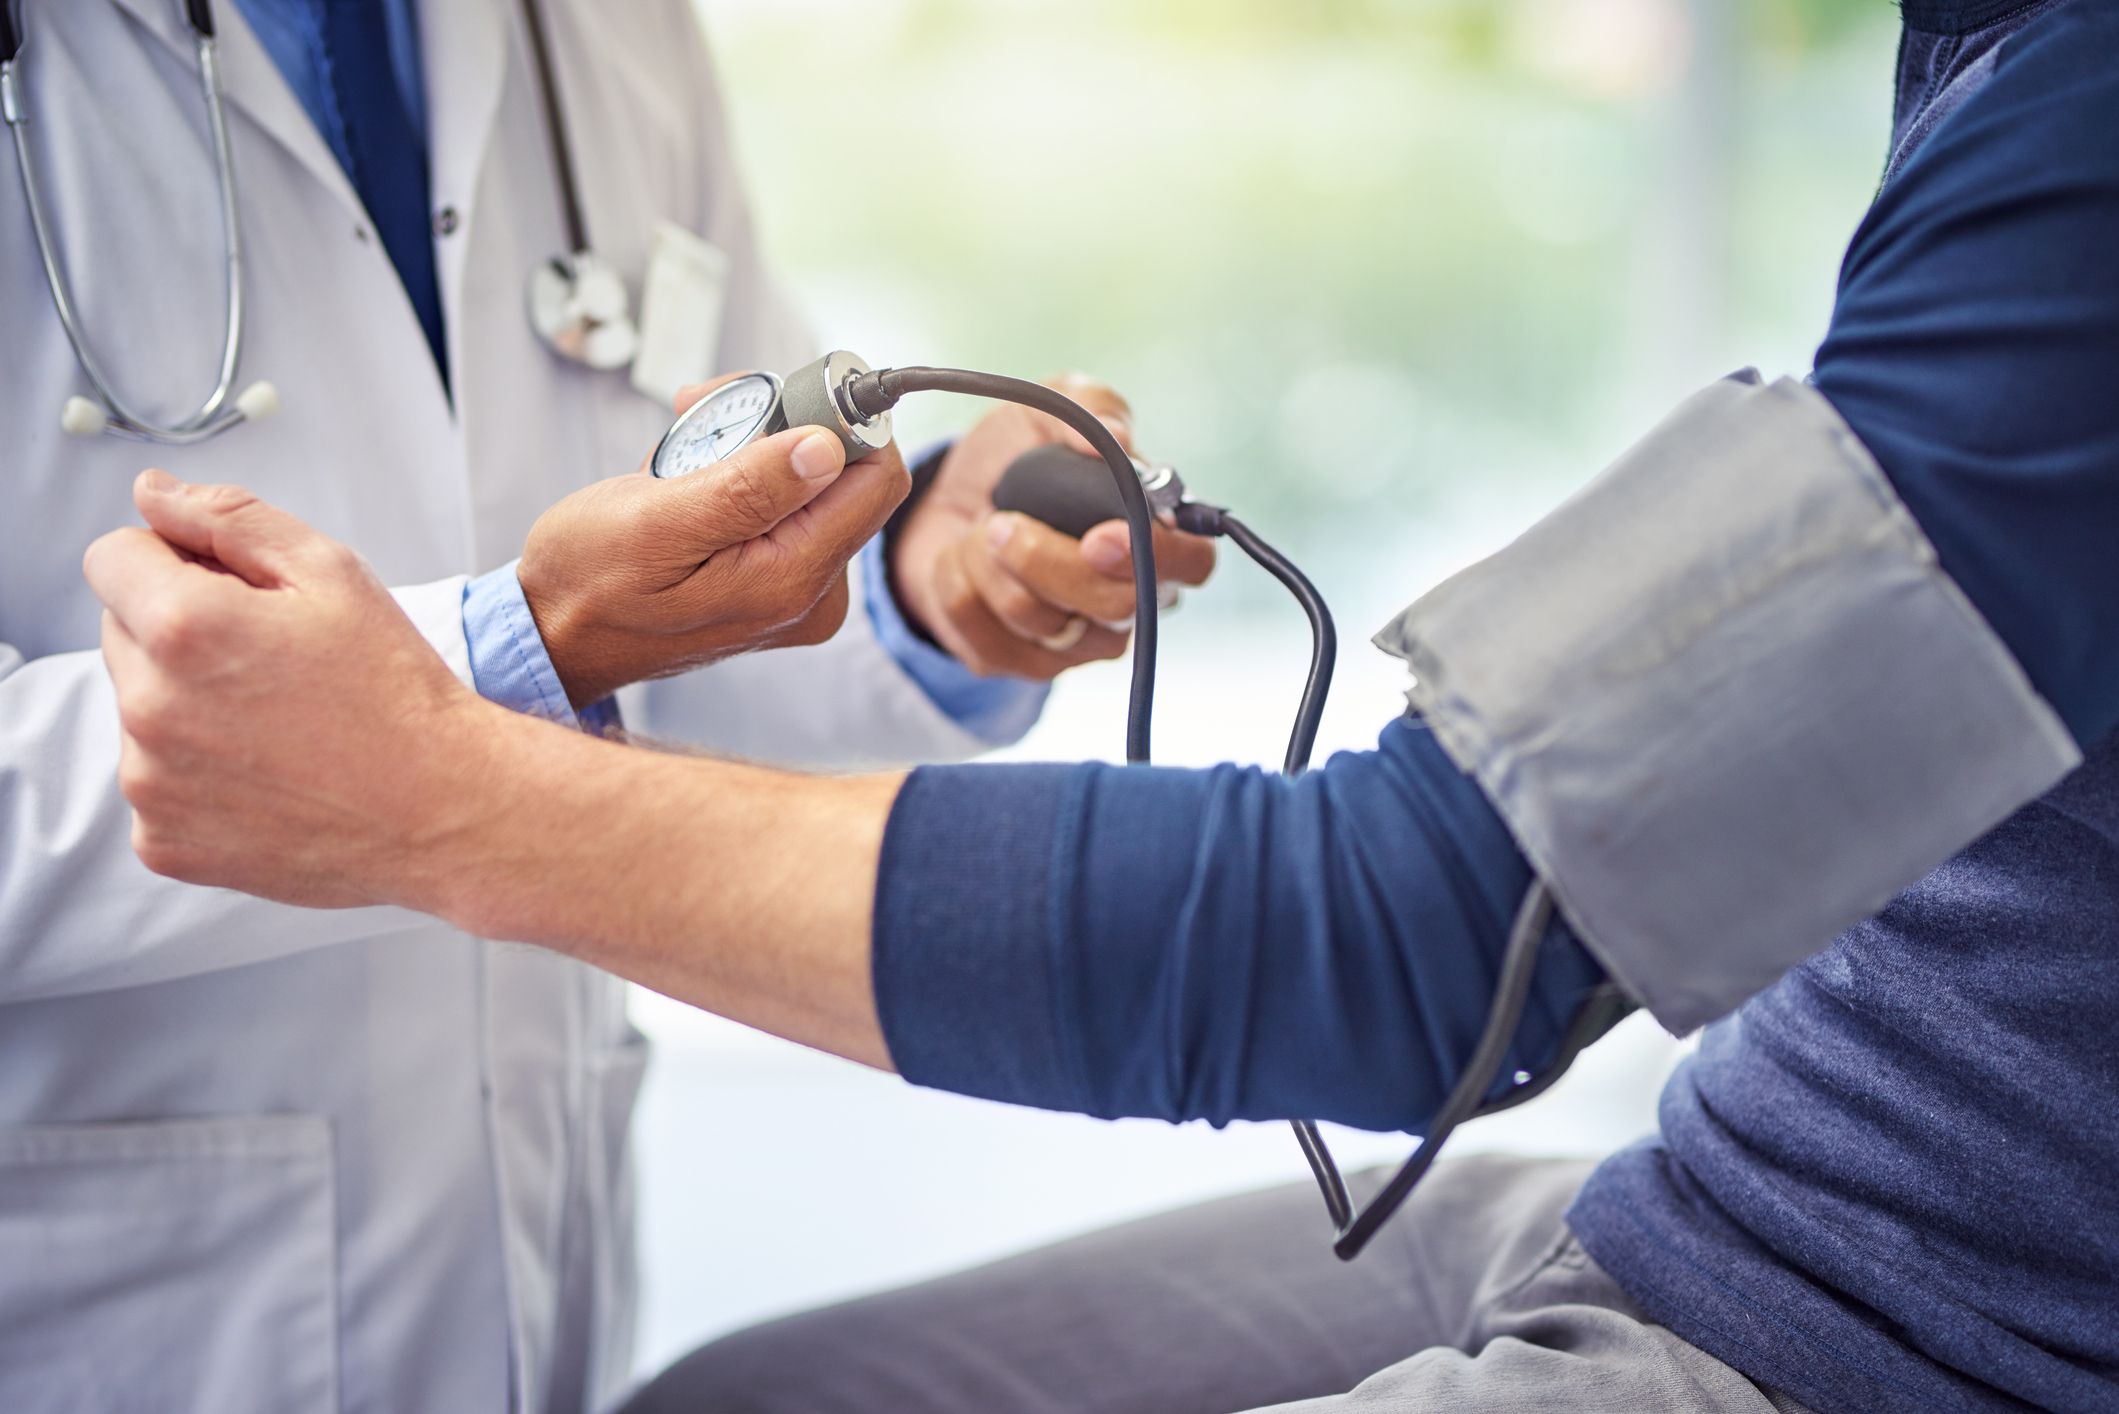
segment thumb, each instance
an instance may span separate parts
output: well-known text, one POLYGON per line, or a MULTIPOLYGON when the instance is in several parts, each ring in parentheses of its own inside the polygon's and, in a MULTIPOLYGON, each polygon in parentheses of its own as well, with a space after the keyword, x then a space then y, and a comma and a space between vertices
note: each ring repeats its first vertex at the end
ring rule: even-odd
POLYGON ((836 436, 819 427, 795 428, 748 445, 722 461, 669 483, 722 547, 758 538, 812 501, 839 478, 845 467, 844 449, 836 436))
POLYGON ((192 485, 153 468, 139 475, 134 486, 134 502, 150 527, 170 544, 194 556, 214 561, 256 587, 274 587, 294 577, 306 551, 323 538, 299 519, 263 501, 245 489, 230 485, 192 485))

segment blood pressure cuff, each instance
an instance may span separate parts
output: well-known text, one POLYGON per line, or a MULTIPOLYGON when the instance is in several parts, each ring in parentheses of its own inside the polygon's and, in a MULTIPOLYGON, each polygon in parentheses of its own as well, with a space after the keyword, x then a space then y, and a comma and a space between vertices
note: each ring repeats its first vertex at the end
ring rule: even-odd
POLYGON ((1450 579, 1402 613, 1375 640, 1413 668, 1412 700, 1451 757, 1480 783, 1585 946, 1669 1030, 1682 1034, 1729 1011, 2057 781, 2081 759, 2073 740, 2002 643, 1939 566, 1933 548, 1866 449, 1814 388, 1745 371, 1696 394, 1602 475, 1502 552, 1450 579))

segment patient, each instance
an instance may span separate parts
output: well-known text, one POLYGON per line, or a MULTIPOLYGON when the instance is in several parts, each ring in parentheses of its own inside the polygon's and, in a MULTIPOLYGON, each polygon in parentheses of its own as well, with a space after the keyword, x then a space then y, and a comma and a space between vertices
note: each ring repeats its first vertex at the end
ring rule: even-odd
POLYGON ((138 488, 150 528, 106 537, 88 555, 128 738, 124 775, 142 857, 159 872, 321 907, 390 902, 586 959, 685 1001, 933 1087, 1090 1114, 1214 1120, 1310 1117, 1422 1133, 1488 1015, 1511 916, 1535 877, 1558 899, 1503 1075, 1547 1070, 1581 1008, 1614 985, 1676 1032, 1713 1024, 1663 1096, 1660 1134, 1595 1166, 1507 1159, 1445 1161, 1367 1256, 1339 1266, 1313 1192, 1271 1192, 1120 1229, 982 1271, 746 1333, 700 1352, 638 1396, 639 1410, 914 1411, 1524 1410, 2085 1409, 2119 1406, 2119 1127, 2106 1122, 2119 1082, 2119 568, 2109 551, 2118 517, 2119 161, 2119 12, 2087 3, 2035 5, 1981 28, 1953 6, 1905 1, 1910 47, 1938 69, 1901 108, 1902 151, 1855 241, 1811 384, 1725 381, 1697 396, 1515 546, 1415 603, 1378 640, 1411 662, 1414 711, 1308 777, 1092 766, 950 767, 831 781, 639 750, 502 711, 459 684, 354 558, 272 507, 158 478, 138 488), (1922 122, 1922 95, 1950 94, 1945 121, 1922 122))

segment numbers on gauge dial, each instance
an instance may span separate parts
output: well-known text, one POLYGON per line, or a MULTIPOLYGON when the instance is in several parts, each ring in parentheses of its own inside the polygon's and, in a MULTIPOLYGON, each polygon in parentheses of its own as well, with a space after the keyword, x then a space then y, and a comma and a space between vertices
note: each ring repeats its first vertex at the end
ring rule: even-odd
POLYGON ((664 479, 687 475, 722 460, 767 430, 780 406, 780 382, 773 374, 750 374, 716 388, 683 414, 666 434, 653 459, 653 474, 664 479))

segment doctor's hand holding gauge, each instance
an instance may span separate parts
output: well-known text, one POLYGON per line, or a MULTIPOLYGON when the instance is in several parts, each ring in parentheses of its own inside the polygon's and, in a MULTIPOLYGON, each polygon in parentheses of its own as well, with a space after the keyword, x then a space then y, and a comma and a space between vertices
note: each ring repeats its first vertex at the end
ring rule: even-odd
MULTIPOLYGON (((787 380, 821 351, 767 276, 727 146, 716 82, 690 0, 373 0, 0 0, 0 94, 15 177, 0 179, 0 314, 10 346, 0 403, 9 484, 0 526, 0 1201, 0 1407, 513 1409, 568 1414, 605 1406, 630 1375, 626 1128, 643 1058, 617 983, 589 967, 523 955, 394 909, 315 913, 155 879, 135 858, 120 780, 137 768, 100 655, 101 610, 79 576, 88 543, 131 522, 144 442, 176 477, 223 487, 196 501, 245 524, 254 492, 358 553, 453 676, 517 710, 573 728, 621 718, 629 730, 749 759, 836 769, 963 757, 1019 738, 1042 708, 1041 679, 1121 648, 1131 558, 1115 528, 1078 539, 994 510, 991 491, 1022 452, 1080 442, 1043 417, 1003 408, 908 470, 887 437, 855 449, 737 425, 772 379, 742 376, 716 390, 713 465, 686 478, 648 476, 640 460, 718 373, 762 369, 787 380)), ((1162 527, 1153 546, 1168 581, 1203 577, 1206 547, 1162 527)), ((1126 404, 1100 383, 1061 384, 1129 439, 1126 404)), ((247 570, 294 578, 290 547, 265 545, 247 570)))

